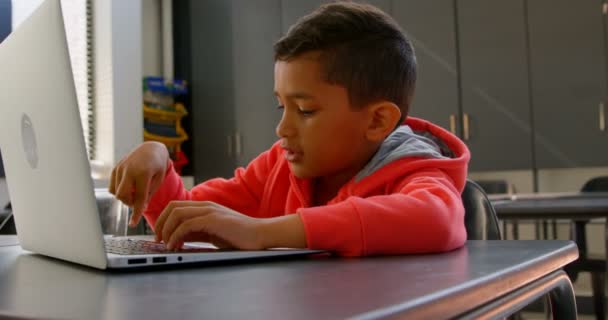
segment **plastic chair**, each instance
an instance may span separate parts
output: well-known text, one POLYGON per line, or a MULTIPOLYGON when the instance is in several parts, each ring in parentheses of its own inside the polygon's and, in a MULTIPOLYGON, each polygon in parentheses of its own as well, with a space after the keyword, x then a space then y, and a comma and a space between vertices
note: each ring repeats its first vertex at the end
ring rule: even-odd
MULTIPOLYGON (((590 272, 591 276, 593 300, 595 314, 597 319, 605 319, 604 309, 605 299, 604 288, 605 264, 605 260, 599 257, 593 257, 588 254, 586 235, 586 226, 589 220, 575 221, 572 233, 573 240, 576 242, 579 249, 579 259, 571 264, 565 267, 565 270, 568 274, 573 282, 577 280, 579 272, 590 272)), ((608 176, 602 176, 593 178, 586 182, 582 187, 581 192, 608 192, 608 176)))
POLYGON ((512 193, 512 191, 507 181, 503 180, 476 180, 475 182, 488 194, 503 194, 512 193))
POLYGON ((16 234, 15 226, 14 223, 14 219, 11 213, 12 209, 10 203, 4 207, 0 207, 0 235, 7 235, 16 234))
MULTIPOLYGON (((475 182, 488 194, 510 194, 515 193, 515 188, 505 180, 476 180, 475 182)), ((513 226, 512 235, 513 239, 517 240, 519 237, 519 227, 518 220, 514 219, 510 220, 513 226)), ((503 231, 506 237, 507 228, 508 220, 502 220, 503 227, 503 231)))
POLYGON ((461 196, 462 198, 465 210, 465 224, 467 232, 467 240, 501 240, 500 230, 498 224, 498 220, 495 211, 484 190, 476 183, 468 179, 461 196))

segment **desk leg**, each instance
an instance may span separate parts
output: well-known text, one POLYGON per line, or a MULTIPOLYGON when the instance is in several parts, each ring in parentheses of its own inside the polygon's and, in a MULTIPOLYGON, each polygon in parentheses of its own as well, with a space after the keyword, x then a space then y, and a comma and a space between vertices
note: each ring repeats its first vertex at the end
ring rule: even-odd
POLYGON ((557 286, 551 290, 549 294, 553 319, 577 319, 577 314, 574 291, 571 283, 568 278, 567 284, 564 280, 557 286))
POLYGON ((465 319, 495 319, 508 317, 531 303, 544 296, 549 295, 551 308, 554 319, 559 319, 570 320, 577 319, 576 303, 572 284, 569 278, 563 270, 558 270, 519 288, 475 310, 463 315, 459 315, 458 318, 465 319))
MULTIPOLYGON (((608 216, 604 222, 604 242, 606 253, 605 262, 606 260, 606 271, 604 274, 604 297, 608 297, 608 216)), ((604 317, 608 312, 608 304, 606 304, 606 301, 602 301, 604 302, 604 317)))

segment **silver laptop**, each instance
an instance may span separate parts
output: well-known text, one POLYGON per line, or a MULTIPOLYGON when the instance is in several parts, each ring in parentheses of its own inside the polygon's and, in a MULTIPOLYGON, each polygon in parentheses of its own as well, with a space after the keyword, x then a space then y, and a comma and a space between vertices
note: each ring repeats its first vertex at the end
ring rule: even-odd
POLYGON ((82 130, 59 0, 47 0, 16 30, 0 44, 0 146, 4 160, 6 178, 19 240, 24 249, 41 254, 97 268, 127 268, 144 266, 213 261, 227 261, 311 254, 322 252, 314 250, 281 249, 257 251, 221 251, 205 246, 192 246, 181 252, 165 252, 164 245, 132 239, 111 239, 114 253, 107 253, 111 247, 103 236, 82 130))

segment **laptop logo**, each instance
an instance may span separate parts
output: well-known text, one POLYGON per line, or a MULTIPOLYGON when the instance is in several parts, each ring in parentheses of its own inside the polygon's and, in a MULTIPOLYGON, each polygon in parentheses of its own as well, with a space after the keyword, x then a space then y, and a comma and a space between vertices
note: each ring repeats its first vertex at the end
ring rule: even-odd
POLYGON ((24 113, 21 120, 21 126, 22 146, 23 146, 27 161, 32 169, 36 169, 38 164, 38 154, 36 137, 34 131, 32 122, 29 117, 24 113))

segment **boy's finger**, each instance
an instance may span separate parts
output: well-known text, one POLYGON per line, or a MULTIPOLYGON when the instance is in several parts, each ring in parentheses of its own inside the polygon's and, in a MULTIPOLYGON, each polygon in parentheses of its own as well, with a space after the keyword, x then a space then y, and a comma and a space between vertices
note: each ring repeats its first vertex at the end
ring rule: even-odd
POLYGON ((136 180, 135 183, 134 201, 133 214, 129 224, 131 228, 137 225, 148 201, 148 194, 150 186, 150 181, 147 177, 145 178, 136 180))
POLYGON ((177 207, 169 214, 164 223, 162 230, 157 230, 157 234, 162 235, 162 239, 166 244, 171 237, 173 233, 179 226, 183 222, 197 217, 198 216, 203 216, 209 213, 209 209, 198 207, 177 207))
POLYGON ((165 224, 167 220, 171 214, 174 209, 178 207, 189 206, 202 206, 206 205, 206 202, 186 201, 170 201, 167 205, 163 210, 159 216, 156 222, 154 227, 155 235, 155 241, 159 242, 163 240, 162 233, 165 224))
POLYGON ((177 248, 177 244, 182 244, 189 234, 199 232, 205 232, 206 224, 208 216, 204 216, 202 217, 198 217, 185 221, 174 231, 169 240, 166 244, 168 249, 172 249, 177 248))
POLYGON ((155 240, 159 243, 162 239, 162 231, 164 227, 165 222, 170 212, 172 211, 176 204, 176 201, 172 201, 167 204, 167 205, 161 212, 156 222, 154 227, 155 235, 155 240))
POLYGON ((116 197, 124 203, 129 206, 133 206, 133 193, 134 183, 133 178, 128 175, 129 174, 124 173, 124 170, 117 170, 117 174, 116 179, 117 182, 116 197))
POLYGON ((141 213, 137 213, 136 215, 135 210, 134 210, 129 221, 129 227, 132 228, 136 227, 139 222, 141 218, 141 213))
POLYGON ((109 185, 108 190, 111 194, 115 194, 116 189, 115 185, 116 181, 115 182, 116 167, 114 167, 111 173, 110 177, 110 181, 109 185))

